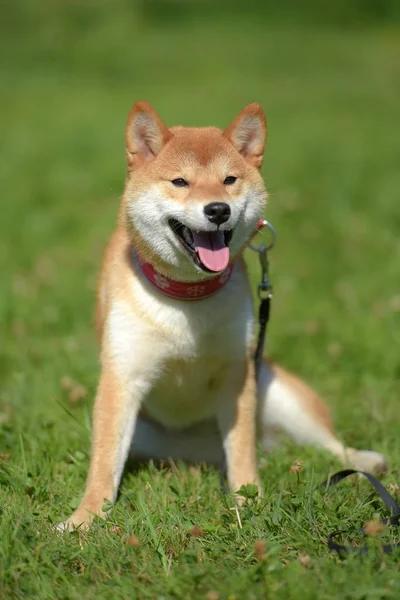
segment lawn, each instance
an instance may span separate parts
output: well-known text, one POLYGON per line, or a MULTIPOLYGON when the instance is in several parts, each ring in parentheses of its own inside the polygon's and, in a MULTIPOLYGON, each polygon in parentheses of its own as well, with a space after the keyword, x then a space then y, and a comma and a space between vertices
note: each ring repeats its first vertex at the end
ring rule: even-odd
MULTIPOLYGON (((348 445, 374 449, 387 455, 390 465, 384 484, 400 484, 399 400, 400 288, 400 134, 400 25, 385 19, 356 26, 253 12, 190 10, 177 2, 125 2, 10 2, 2 14, 0 84, 2 208, 0 234, 0 598, 90 599, 148 598, 325 600, 399 598, 400 592, 399 554, 382 555, 373 539, 368 557, 339 560, 326 546, 327 536, 335 529, 350 529, 356 542, 358 526, 385 510, 364 481, 345 483, 327 495, 315 488, 341 465, 320 451, 287 446, 268 456, 259 454, 265 498, 256 504, 249 498, 238 518, 215 470, 171 466, 158 470, 151 465, 124 478, 118 503, 107 522, 97 521, 89 532, 60 536, 53 526, 68 515, 81 499, 89 460, 91 407, 99 371, 92 322, 95 282, 103 249, 114 225, 124 181, 124 124, 131 105, 138 99, 150 100, 168 124, 225 126, 249 101, 263 104, 269 124, 269 142, 263 171, 271 197, 267 215, 278 231, 278 244, 271 255, 271 272, 275 293, 268 345, 271 356, 309 381, 329 401, 339 434, 348 445), (289 468, 298 457, 304 462, 301 472, 293 475, 289 468)), ((248 255, 254 285, 259 274, 255 256, 248 255)))

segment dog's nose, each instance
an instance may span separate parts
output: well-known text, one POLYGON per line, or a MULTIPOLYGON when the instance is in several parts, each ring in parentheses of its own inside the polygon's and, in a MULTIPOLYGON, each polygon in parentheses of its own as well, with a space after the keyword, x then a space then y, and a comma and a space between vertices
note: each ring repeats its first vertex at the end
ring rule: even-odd
POLYGON ((215 224, 219 226, 227 221, 231 215, 231 211, 230 207, 227 203, 219 202, 214 202, 209 204, 204 207, 204 212, 210 222, 215 224))

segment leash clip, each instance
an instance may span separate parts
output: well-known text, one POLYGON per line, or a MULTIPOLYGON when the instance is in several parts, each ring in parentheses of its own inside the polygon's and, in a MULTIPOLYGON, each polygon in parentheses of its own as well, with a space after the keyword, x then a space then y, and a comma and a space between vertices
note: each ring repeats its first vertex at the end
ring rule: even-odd
POLYGON ((266 220, 262 220, 258 222, 257 229, 260 231, 263 227, 267 227, 272 235, 271 242, 267 245, 264 243, 257 247, 249 243, 248 245, 250 249, 258 253, 261 269, 261 281, 258 286, 258 296, 260 300, 273 297, 273 288, 268 276, 269 272, 269 264, 268 251, 272 249, 275 245, 277 236, 275 228, 266 220))

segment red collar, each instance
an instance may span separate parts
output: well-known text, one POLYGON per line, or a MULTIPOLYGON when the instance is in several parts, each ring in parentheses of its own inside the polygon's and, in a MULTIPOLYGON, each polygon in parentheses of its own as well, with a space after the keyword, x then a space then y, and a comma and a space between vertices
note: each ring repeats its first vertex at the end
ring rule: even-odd
MULTIPOLYGON (((171 279, 161 274, 149 263, 144 261, 137 252, 138 259, 142 272, 151 283, 159 290, 171 298, 191 301, 203 299, 213 295, 225 286, 231 277, 235 263, 230 264, 224 271, 217 276, 203 281, 195 282, 184 282, 171 279)), ((264 225, 264 221, 258 221, 257 228, 258 232, 264 225)))
POLYGON ((233 263, 225 270, 217 276, 203 281, 195 282, 183 282, 174 280, 167 277, 156 271, 152 265, 146 262, 138 255, 138 259, 142 272, 146 277, 155 287, 166 295, 172 298, 184 300, 198 300, 206 298, 214 294, 226 285, 230 278, 236 263, 233 263))

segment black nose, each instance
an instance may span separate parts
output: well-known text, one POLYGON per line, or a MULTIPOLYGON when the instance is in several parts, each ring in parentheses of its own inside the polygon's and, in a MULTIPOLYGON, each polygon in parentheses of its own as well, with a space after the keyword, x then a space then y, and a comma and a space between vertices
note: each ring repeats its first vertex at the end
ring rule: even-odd
POLYGON ((209 204, 204 207, 204 212, 211 223, 215 223, 216 225, 220 225, 228 220, 231 214, 231 210, 229 205, 225 203, 221 202, 214 202, 209 204))

